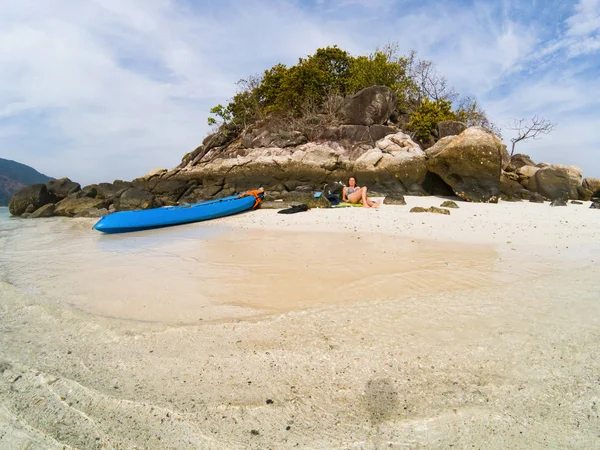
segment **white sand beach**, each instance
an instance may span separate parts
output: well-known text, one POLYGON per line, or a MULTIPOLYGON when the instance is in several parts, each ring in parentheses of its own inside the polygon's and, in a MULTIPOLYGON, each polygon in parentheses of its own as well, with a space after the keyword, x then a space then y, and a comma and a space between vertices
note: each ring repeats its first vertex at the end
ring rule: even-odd
POLYGON ((560 207, 525 202, 490 204, 459 203, 449 216, 408 211, 415 206, 439 206, 446 198, 406 196, 407 206, 313 210, 288 216, 266 209, 209 222, 112 237, 93 232, 90 219, 0 220, 0 448, 53 448, 362 449, 479 448, 484 449, 597 448, 600 441, 600 268, 600 213, 585 204, 560 207))

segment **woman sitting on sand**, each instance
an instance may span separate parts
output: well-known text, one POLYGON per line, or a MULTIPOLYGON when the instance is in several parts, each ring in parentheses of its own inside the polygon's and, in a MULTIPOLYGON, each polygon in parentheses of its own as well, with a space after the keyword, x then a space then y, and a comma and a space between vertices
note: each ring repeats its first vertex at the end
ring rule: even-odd
POLYGON ((348 181, 348 187, 344 187, 343 190, 342 200, 349 203, 356 204, 362 203, 363 207, 367 208, 378 207, 381 201, 372 202, 367 196, 367 188, 357 186, 356 178, 353 176, 351 176, 348 181))

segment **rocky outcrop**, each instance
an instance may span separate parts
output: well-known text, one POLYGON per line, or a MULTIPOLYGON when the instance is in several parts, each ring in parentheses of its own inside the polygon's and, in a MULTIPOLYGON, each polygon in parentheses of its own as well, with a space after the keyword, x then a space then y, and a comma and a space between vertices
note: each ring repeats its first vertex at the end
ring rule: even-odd
POLYGON ((533 203, 544 203, 544 199, 541 195, 537 193, 533 193, 530 198, 529 201, 533 203))
POLYGON ((73 193, 78 192, 81 188, 80 184, 72 181, 67 177, 59 179, 48 181, 46 184, 49 193, 54 196, 57 200, 61 200, 73 193))
POLYGON ((444 201, 440 206, 444 208, 452 208, 457 209, 460 207, 453 201, 451 201, 447 200, 449 201, 444 201))
POLYGON ((55 207, 54 203, 50 203, 45 205, 44 205, 39 208, 33 212, 30 216, 30 218, 45 218, 54 216, 54 213, 55 207))
POLYGON ((15 194, 14 194, 9 203, 9 212, 14 216, 20 216, 25 213, 28 207, 34 211, 46 204, 56 202, 56 197, 49 193, 46 184, 32 184, 21 189, 15 194))
POLYGON ((587 190, 591 191, 593 196, 600 196, 600 179, 598 178, 583 178, 582 185, 587 190))
MULTIPOLYGON (((151 192, 145 191, 134 187, 124 191, 119 197, 114 199, 114 206, 117 211, 148 209, 152 208, 156 206, 155 197, 151 192)), ((89 206, 92 207, 99 208, 102 206, 89 206)))
POLYGON ((322 140, 333 141, 338 142, 345 146, 351 147, 360 144, 375 145, 376 142, 388 135, 400 132, 396 127, 381 125, 374 125, 370 126, 360 125, 342 125, 337 127, 326 127, 321 133, 319 137, 322 140))
POLYGON ((64 199, 55 205, 54 215, 59 216, 73 217, 85 210, 92 208, 104 208, 106 204, 105 200, 86 197, 78 197, 75 193, 64 199))
POLYGON ((578 197, 580 200, 587 201, 591 200, 594 195, 594 193, 590 190, 582 186, 577 187, 578 197))
POLYGON ((502 172, 500 179, 500 198, 505 201, 519 201, 531 198, 532 192, 524 188, 519 182, 514 180, 511 176, 514 173, 508 172, 502 172))
POLYGON ((115 180, 114 183, 101 183, 96 186, 99 198, 105 199, 108 203, 112 203, 114 199, 119 197, 125 190, 129 189, 134 186, 131 182, 127 182, 120 180, 115 180))
POLYGON ((401 194, 390 194, 385 197, 383 203, 387 205, 406 205, 405 197, 401 194))
POLYGON ((441 177, 444 182, 450 186, 458 196, 468 201, 483 202, 497 202, 500 191, 500 179, 502 160, 502 144, 499 138, 483 128, 479 127, 472 127, 455 137, 442 139, 433 147, 428 150, 427 168, 441 177), (440 150, 435 148, 438 144, 444 147, 440 150))
POLYGON ((528 155, 522 154, 514 154, 511 158, 510 167, 511 165, 513 171, 520 168, 524 166, 536 166, 536 164, 528 155))
POLYGON ((436 127, 437 129, 438 138, 443 138, 449 136, 455 136, 460 134, 467 129, 467 125, 465 123, 458 121, 443 121, 438 123, 436 127))
POLYGON ((562 206, 567 206, 567 203, 565 199, 561 198, 556 198, 558 199, 554 199, 550 204, 551 207, 562 206))
POLYGON ((255 148, 276 147, 283 148, 296 146, 304 144, 308 142, 308 138, 298 131, 273 131, 267 128, 254 130, 244 135, 242 139, 242 146, 246 148, 255 148))
POLYGON ((568 166, 553 164, 542 167, 529 179, 528 188, 530 191, 534 191, 551 200, 560 199, 579 199, 578 189, 581 185, 582 181, 582 173, 581 169, 575 166, 568 166))
POLYGON ((384 124, 389 118, 395 109, 397 104, 397 96, 390 88, 383 86, 372 86, 361 90, 346 100, 342 106, 341 111, 345 124, 370 126, 376 124, 384 124))
POLYGON ((283 148, 272 147, 247 149, 234 143, 225 149, 211 149, 199 160, 193 162, 171 174, 169 180, 174 179, 197 183, 184 193, 180 201, 220 195, 225 192, 241 191, 262 186, 268 191, 281 192, 293 191, 299 185, 308 185, 314 190, 321 190, 323 185, 336 181, 346 181, 350 174, 354 174, 360 183, 379 193, 422 193, 422 184, 427 171, 424 152, 408 135, 400 132, 380 138, 374 145, 345 146, 336 141, 313 142, 295 147, 283 148))
POLYGON ((538 167, 528 165, 524 165, 517 169, 516 169, 514 173, 518 176, 519 180, 527 180, 533 176, 534 176, 537 171, 540 170, 538 167))

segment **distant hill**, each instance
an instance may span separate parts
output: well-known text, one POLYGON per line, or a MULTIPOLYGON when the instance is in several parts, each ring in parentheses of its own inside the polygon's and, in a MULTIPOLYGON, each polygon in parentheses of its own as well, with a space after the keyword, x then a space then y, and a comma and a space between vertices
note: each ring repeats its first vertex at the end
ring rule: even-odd
POLYGON ((11 160, 0 158, 0 206, 7 206, 10 199, 15 192, 26 185, 38 183, 45 183, 53 179, 52 178, 40 173, 31 167, 11 160))

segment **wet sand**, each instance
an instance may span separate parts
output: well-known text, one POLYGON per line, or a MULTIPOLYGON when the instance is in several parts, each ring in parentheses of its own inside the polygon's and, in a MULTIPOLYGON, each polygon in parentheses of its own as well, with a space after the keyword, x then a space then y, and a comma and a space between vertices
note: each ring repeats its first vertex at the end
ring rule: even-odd
POLYGON ((176 232, 162 230, 137 237, 109 239, 88 233, 90 221, 51 220, 36 224, 24 242, 5 242, 0 261, 8 255, 12 264, 0 285, 0 430, 0 448, 196 448, 472 448, 595 448, 600 435, 597 406, 600 399, 600 310, 597 260, 600 247, 600 222, 590 209, 542 209, 533 204, 464 205, 449 216, 407 214, 411 205, 437 206, 436 199, 409 199, 409 207, 385 207, 378 211, 313 211, 286 218, 268 210, 230 218, 216 225, 198 224, 176 232), (61 260, 48 261, 53 251, 66 256, 61 260), (357 267, 365 276, 352 278, 357 267))

